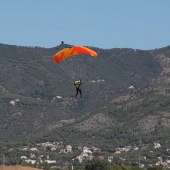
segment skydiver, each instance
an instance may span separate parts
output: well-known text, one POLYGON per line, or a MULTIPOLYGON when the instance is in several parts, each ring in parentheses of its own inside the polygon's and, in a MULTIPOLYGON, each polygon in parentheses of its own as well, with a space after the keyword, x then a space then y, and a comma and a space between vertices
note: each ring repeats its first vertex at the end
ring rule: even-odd
POLYGON ((77 80, 74 81, 74 85, 76 88, 76 96, 75 96, 77 100, 77 96, 79 92, 80 94, 81 99, 82 97, 82 92, 80 87, 82 83, 81 79, 77 80))

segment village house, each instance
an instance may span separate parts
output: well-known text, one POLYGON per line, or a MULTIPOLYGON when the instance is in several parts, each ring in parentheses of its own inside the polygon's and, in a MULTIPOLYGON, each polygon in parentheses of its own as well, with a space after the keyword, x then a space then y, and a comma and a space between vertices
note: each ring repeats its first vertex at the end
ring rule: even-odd
POLYGON ((131 150, 131 146, 126 146, 124 150, 126 152, 130 151, 131 150))
POLYGON ((63 148, 59 150, 59 153, 65 153, 65 148, 64 150, 63 148))
POLYGON ((58 150, 57 149, 57 148, 58 147, 54 146, 49 150, 54 151, 58 150))
POLYGON ((113 156, 108 156, 108 161, 111 162, 112 162, 113 158, 113 156))
POLYGON ((170 160, 167 159, 166 161, 170 166, 170 160))
POLYGON ((91 160, 95 157, 92 155, 91 155, 87 158, 90 160, 91 160))
POLYGON ((161 144, 160 144, 156 142, 154 144, 154 148, 156 149, 161 147, 161 144))
POLYGON ((132 86, 132 85, 127 88, 129 89, 132 90, 130 89, 135 89, 134 86, 132 86))
POLYGON ((11 100, 10 103, 11 105, 16 106, 17 102, 21 101, 18 99, 13 99, 15 100, 11 100))
POLYGON ((30 148, 31 151, 40 151, 36 148, 30 148))
POLYGON ((100 159, 104 159, 104 157, 105 156, 101 155, 97 157, 100 159))
POLYGON ((67 145, 65 150, 67 154, 68 153, 71 153, 72 151, 72 146, 71 145, 67 145))
POLYGON ((61 96, 56 96, 57 99, 61 99, 63 97, 61 96))
POLYGON ((26 159, 25 162, 33 164, 37 163, 36 162, 36 160, 26 159))
POLYGON ((121 154, 121 152, 122 151, 118 150, 113 153, 115 154, 121 154))
POLYGON ((56 162, 56 160, 45 160, 45 162, 47 162, 49 164, 55 164, 56 162))
POLYGON ((82 146, 78 146, 77 148, 78 150, 82 150, 82 146))
POLYGON ((125 151, 125 148, 121 148, 119 147, 114 150, 118 151, 122 152, 125 151))
POLYGON ((22 156, 19 158, 23 159, 27 159, 27 156, 22 156))
POLYGON ((30 156, 30 158, 35 158, 36 157, 34 153, 31 153, 30 156))
POLYGON ((163 160, 162 157, 157 157, 160 162, 164 161, 163 160))
POLYGON ((92 146, 92 149, 95 153, 95 151, 99 151, 100 153, 101 149, 94 146, 92 146))
POLYGON ((136 151, 139 150, 139 147, 135 146, 133 149, 136 151))
POLYGON ((76 157, 78 159, 79 163, 82 163, 83 159, 84 158, 80 155, 76 157))
POLYGON ((52 147, 54 145, 50 142, 47 142, 43 144, 47 147, 52 147))
POLYGON ((91 155, 92 153, 92 151, 88 148, 84 147, 83 152, 84 154, 91 155))
POLYGON ((23 146, 21 150, 23 151, 27 151, 28 150, 28 146, 24 146, 24 148, 23 146))

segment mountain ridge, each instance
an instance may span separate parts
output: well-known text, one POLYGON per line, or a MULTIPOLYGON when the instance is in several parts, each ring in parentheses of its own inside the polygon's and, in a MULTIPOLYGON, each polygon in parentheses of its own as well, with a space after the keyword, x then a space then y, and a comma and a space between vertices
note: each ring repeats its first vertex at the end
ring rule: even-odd
MULTIPOLYGON (((81 128, 95 130, 101 131, 107 125, 110 129, 113 124, 118 127, 115 122, 119 122, 122 126, 126 124, 118 113, 120 112, 124 115, 126 106, 119 103, 124 102, 126 98, 129 102, 128 104, 130 107, 130 98, 137 95, 141 95, 141 89, 145 88, 162 73, 164 66, 160 64, 160 54, 163 50, 167 56, 169 48, 148 51, 129 49, 109 49, 105 50, 94 47, 91 48, 97 51, 98 56, 95 60, 85 55, 73 57, 65 61, 60 65, 56 65, 52 60, 52 56, 59 50, 70 45, 59 46, 47 49, 36 47, 21 47, 4 45, 0 44, 0 55, 2 62, 0 65, 1 74, 0 78, 1 82, 0 94, 1 94, 0 102, 1 110, 1 134, 7 134, 0 136, 1 140, 14 140, 18 138, 23 138, 30 135, 37 134, 54 129, 58 127, 63 128, 68 126, 72 126, 75 133, 81 130, 81 128), (76 100, 74 97, 75 90, 73 84, 74 77, 83 77, 83 99, 76 100), (127 88, 132 85, 134 89, 130 90, 127 88), (15 105, 10 104, 11 101, 14 101, 15 105), (109 107, 111 108, 110 112, 106 111, 109 107), (89 125, 86 116, 89 117, 89 125), (115 115, 119 119, 114 119, 115 115), (80 120, 79 124, 75 123, 80 120), (85 119, 84 122, 80 119, 85 119), (14 100, 18 98, 19 101, 14 100), (97 111, 99 108, 99 114, 97 111)), ((126 121, 129 121, 128 116, 126 116, 126 121)), ((109 137, 109 131, 106 132, 109 137)), ((144 99, 140 99, 142 103, 144 99)), ((131 101, 132 105, 135 102, 131 101)))

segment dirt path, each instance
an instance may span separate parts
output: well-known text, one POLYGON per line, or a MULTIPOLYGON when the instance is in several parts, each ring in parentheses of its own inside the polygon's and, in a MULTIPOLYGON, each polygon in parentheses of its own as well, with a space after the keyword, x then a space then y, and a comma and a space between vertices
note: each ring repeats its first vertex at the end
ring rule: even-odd
POLYGON ((28 167, 22 166, 17 166, 19 165, 15 166, 0 166, 0 170, 41 170, 37 168, 28 167))

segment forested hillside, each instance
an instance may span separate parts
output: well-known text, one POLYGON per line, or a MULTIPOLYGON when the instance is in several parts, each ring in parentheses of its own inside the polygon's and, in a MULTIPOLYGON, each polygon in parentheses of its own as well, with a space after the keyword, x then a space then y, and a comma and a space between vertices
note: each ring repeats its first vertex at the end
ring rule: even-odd
MULTIPOLYGON (((93 58, 87 55, 82 55, 69 58, 58 65, 54 63, 52 57, 55 53, 64 48, 71 46, 64 44, 52 48, 26 47, 0 44, 0 56, 1 60, 0 67, 0 106, 1 110, 0 119, 0 137, 1 141, 21 138, 33 134, 48 131, 61 126, 74 123, 82 119, 86 119, 87 115, 91 121, 96 119, 93 113, 99 116, 103 119, 99 120, 100 125, 91 122, 88 126, 89 130, 93 129, 97 126, 104 128, 108 126, 115 126, 120 129, 119 125, 124 125, 128 123, 127 108, 123 105, 117 104, 114 102, 118 97, 128 95, 132 92, 128 87, 133 86, 135 92, 139 94, 139 90, 147 87, 153 78, 157 78, 162 71, 162 67, 158 58, 154 56, 160 51, 146 51, 130 49, 122 49, 118 48, 105 50, 94 47, 89 47, 98 53, 98 58, 93 58), (81 78, 83 82, 82 88, 83 92, 83 99, 75 99, 75 91, 73 83, 75 78, 81 78), (113 107, 110 112, 105 113, 103 109, 106 105, 108 108, 113 107), (114 115, 119 118, 115 121, 114 115), (116 112, 112 113, 116 108, 116 112), (110 119, 110 115, 114 120, 110 119), (93 115, 91 119, 90 115, 93 115)), ((86 120, 75 125, 76 133, 86 130, 87 125, 86 120)), ((137 110, 133 110, 132 106, 130 113, 136 115, 137 110)), ((166 47, 163 51, 167 53, 166 47)), ((140 117, 134 117, 134 119, 138 119, 140 117)))

